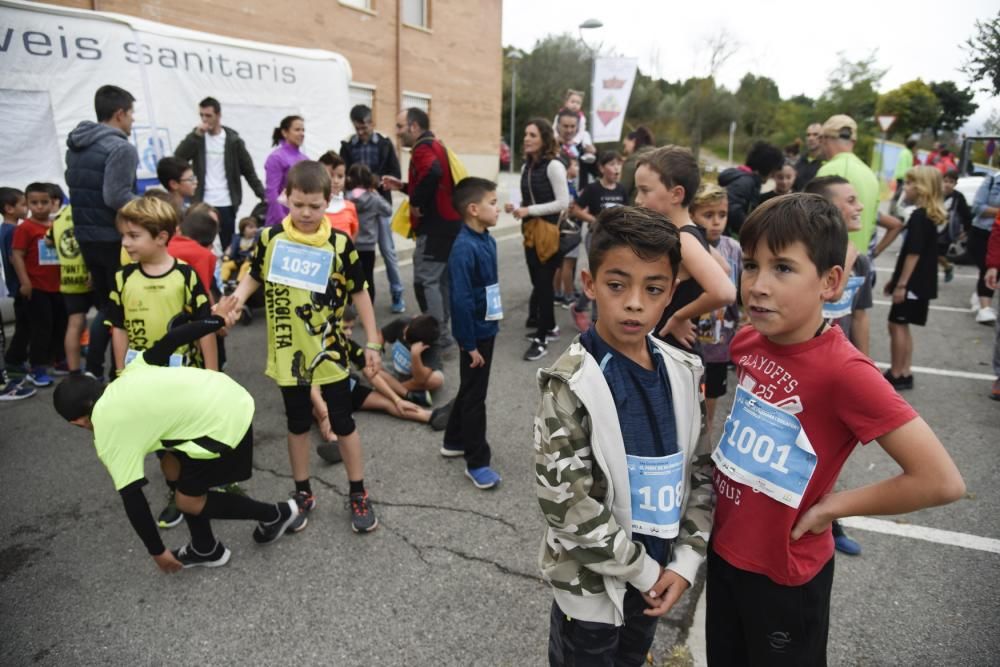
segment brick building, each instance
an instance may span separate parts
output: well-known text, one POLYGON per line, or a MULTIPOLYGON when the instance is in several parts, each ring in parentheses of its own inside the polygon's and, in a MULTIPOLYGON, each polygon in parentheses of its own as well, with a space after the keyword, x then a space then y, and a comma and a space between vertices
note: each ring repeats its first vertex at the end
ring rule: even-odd
POLYGON ((47 0, 50 4, 130 15, 153 21, 225 36, 297 47, 324 49, 341 53, 352 65, 351 102, 371 105, 377 130, 394 138, 394 118, 400 107, 417 106, 429 111, 433 130, 464 159, 471 173, 487 176, 496 176, 500 133, 502 64, 500 0, 316 0, 281 2, 261 0, 152 0, 47 0))

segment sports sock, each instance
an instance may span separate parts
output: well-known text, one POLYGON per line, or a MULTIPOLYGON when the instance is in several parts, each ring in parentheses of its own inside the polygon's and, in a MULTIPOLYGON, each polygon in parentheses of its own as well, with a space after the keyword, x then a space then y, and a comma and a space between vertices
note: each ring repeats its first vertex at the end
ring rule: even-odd
POLYGON ((279 515, 276 505, 255 500, 247 496, 211 491, 207 495, 206 503, 201 515, 212 519, 231 520, 246 520, 251 519, 267 523, 273 522, 279 515))
POLYGON ((349 481, 349 494, 362 493, 366 492, 365 491, 364 483, 363 479, 356 481, 349 481))
POLYGON ((295 480, 295 488, 296 492, 304 492, 311 495, 312 493, 310 482, 308 478, 302 481, 295 480))
POLYGON ((195 552, 204 556, 210 555, 215 549, 217 543, 211 528, 210 521, 203 511, 200 515, 184 514, 191 537, 191 545, 195 552))

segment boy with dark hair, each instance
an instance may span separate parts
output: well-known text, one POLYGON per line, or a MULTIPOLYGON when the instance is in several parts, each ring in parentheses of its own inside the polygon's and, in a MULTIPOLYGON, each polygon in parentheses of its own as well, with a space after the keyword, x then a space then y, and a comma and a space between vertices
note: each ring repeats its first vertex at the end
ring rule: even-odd
POLYGON ((487 417, 486 400, 495 339, 503 313, 499 283, 496 242, 489 234, 489 228, 496 225, 499 214, 495 183, 482 178, 468 177, 457 183, 452 199, 454 208, 463 216, 464 222, 449 257, 449 273, 452 283, 450 292, 453 335, 460 349, 460 385, 452 406, 440 453, 446 457, 465 456, 466 475, 478 489, 495 488, 502 480, 491 466, 491 450, 486 438, 487 417))
POLYGON ((430 407, 433 401, 430 393, 443 387, 444 379, 440 345, 441 327, 437 319, 430 314, 394 319, 380 330, 385 344, 391 345, 391 354, 393 373, 384 370, 380 373, 389 384, 401 397, 423 407, 430 407))
POLYGON ((180 215, 184 213, 190 200, 194 197, 198 183, 193 170, 187 161, 176 157, 169 156, 160 159, 157 165, 157 176, 160 183, 168 192, 170 202, 177 210, 180 215))
POLYGON ((590 270, 582 272, 585 291, 597 302, 600 316, 594 326, 577 338, 554 365, 538 372, 542 398, 534 420, 536 491, 547 524, 540 562, 543 576, 553 587, 549 640, 549 664, 643 664, 659 621, 694 580, 706 551, 712 516, 710 445, 704 435, 700 359, 649 335, 672 296, 681 253, 678 231, 660 212, 624 206, 607 209, 599 215, 589 251, 590 270))
POLYGON ((48 183, 31 183, 24 189, 30 216, 15 228, 12 240, 12 263, 18 278, 20 295, 24 300, 30 335, 28 354, 31 369, 25 379, 37 387, 47 387, 53 383, 46 367, 61 356, 66 324, 65 308, 59 291, 60 285, 59 259, 54 248, 47 244, 45 238, 51 226, 50 218, 56 206, 48 183))
POLYGON ((210 305, 215 303, 212 290, 217 260, 211 249, 213 243, 218 234, 219 225, 207 206, 199 205, 188 210, 181 219, 177 232, 170 239, 167 248, 169 254, 193 267, 198 276, 202 288, 208 297, 210 305))
POLYGON ((713 454, 716 507, 708 562, 706 635, 709 664, 825 665, 834 547, 829 524, 839 517, 905 513, 959 499, 966 491, 960 473, 930 428, 883 378, 876 366, 849 343, 840 329, 824 322, 822 308, 840 286, 849 236, 837 207, 816 194, 794 194, 769 201, 750 214, 739 236, 744 254, 741 293, 752 327, 741 328, 730 345, 740 384, 723 434, 713 454), (903 468, 900 475, 861 488, 832 492, 842 466, 858 442, 876 441, 903 468))
POLYGON ((727 230, 733 234, 738 234, 745 218, 759 203, 761 187, 773 174, 782 168, 785 159, 780 147, 758 140, 749 150, 744 165, 727 169, 720 173, 718 183, 727 190, 729 209, 727 219, 727 230))
POLYGON ((294 499, 272 504, 257 501, 245 496, 211 491, 212 487, 249 479, 252 473, 254 400, 244 388, 223 374, 195 368, 168 368, 173 350, 215 333, 224 325, 225 308, 217 315, 176 327, 137 357, 116 381, 107 386, 89 376, 71 376, 59 384, 54 395, 55 410, 68 422, 93 432, 95 451, 110 474, 130 522, 160 570, 168 573, 195 566, 220 567, 228 562, 231 552, 213 535, 210 519, 258 520, 252 537, 259 544, 273 543, 287 531, 301 529, 307 520, 294 499), (146 454, 167 451, 179 464, 175 482, 177 502, 188 524, 192 541, 178 549, 168 550, 163 545, 142 488, 147 482, 142 469, 146 454))
POLYGON ((0 191, 0 204, 3 214, 3 220, 0 226, 0 260, 3 268, 6 291, 13 299, 15 322, 14 332, 9 347, 5 347, 3 354, 6 365, 11 366, 11 372, 22 378, 25 373, 24 365, 27 360, 30 331, 30 319, 27 312, 27 301, 20 293, 20 283, 13 262, 13 250, 12 246, 14 233, 20 223, 28 214, 25 195, 21 190, 4 186, 0 191))
POLYGON ((290 214, 281 224, 265 228, 259 236, 252 267, 232 296, 224 297, 219 303, 234 302, 233 312, 240 313, 248 298, 260 287, 264 285, 268 330, 266 374, 275 380, 281 391, 287 419, 289 456, 295 488, 293 495, 301 508, 308 512, 316 505, 309 478, 310 460, 309 433, 313 420, 310 386, 319 384, 348 476, 352 531, 364 533, 377 529, 378 522, 364 484, 364 463, 361 440, 351 413, 351 392, 347 351, 340 323, 347 303, 352 300, 366 333, 366 374, 378 372, 382 346, 360 261, 349 236, 332 228, 323 213, 330 201, 331 185, 328 173, 321 163, 305 160, 294 165, 287 174, 285 190, 290 214))

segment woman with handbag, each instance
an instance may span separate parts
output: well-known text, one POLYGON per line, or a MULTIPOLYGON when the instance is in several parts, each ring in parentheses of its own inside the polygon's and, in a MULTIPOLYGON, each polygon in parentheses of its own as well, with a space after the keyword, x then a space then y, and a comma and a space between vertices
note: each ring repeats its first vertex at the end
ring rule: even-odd
POLYGON ((546 119, 533 119, 527 123, 523 140, 524 160, 521 175, 521 206, 516 208, 509 202, 504 209, 521 221, 526 260, 532 284, 527 327, 535 330, 527 336, 532 342, 522 358, 529 361, 537 360, 547 354, 547 344, 559 337, 559 330, 555 323, 553 278, 561 260, 559 251, 560 241, 559 219, 561 214, 568 209, 570 201, 565 165, 558 159, 558 147, 552 127, 546 119))

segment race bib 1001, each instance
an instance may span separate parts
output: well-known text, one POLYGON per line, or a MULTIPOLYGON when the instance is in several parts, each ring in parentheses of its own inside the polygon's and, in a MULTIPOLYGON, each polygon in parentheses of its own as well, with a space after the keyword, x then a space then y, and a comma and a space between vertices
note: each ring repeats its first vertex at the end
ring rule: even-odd
POLYGON ((848 280, 841 298, 833 302, 824 303, 823 308, 823 317, 827 319, 838 319, 851 314, 854 298, 863 284, 866 278, 862 276, 851 276, 848 280))
POLYGON ((809 440, 796 417, 761 399, 741 386, 737 388, 735 399, 720 441, 711 456, 718 469, 733 480, 746 485, 792 508, 798 508, 818 460, 809 440))
POLYGON ((42 266, 57 266, 60 264, 58 253, 55 247, 48 245, 44 239, 38 239, 37 243, 38 255, 38 264, 42 266))
POLYGON ((678 535, 682 502, 684 491, 684 459, 683 452, 678 452, 672 455, 663 457, 647 457, 626 455, 631 495, 632 532, 664 539, 672 539, 678 535))
POLYGON ((411 352, 402 341, 397 340, 393 343, 392 350, 392 360, 393 366, 397 373, 404 376, 408 376, 412 375, 412 359, 411 352))
POLYGON ((503 312, 501 296, 499 284, 493 284, 485 287, 486 297, 486 310, 485 321, 497 321, 503 319, 503 312))
POLYGON ((276 239, 274 243, 266 279, 272 282, 320 293, 326 293, 333 265, 334 254, 330 249, 308 246, 283 239, 276 239))

